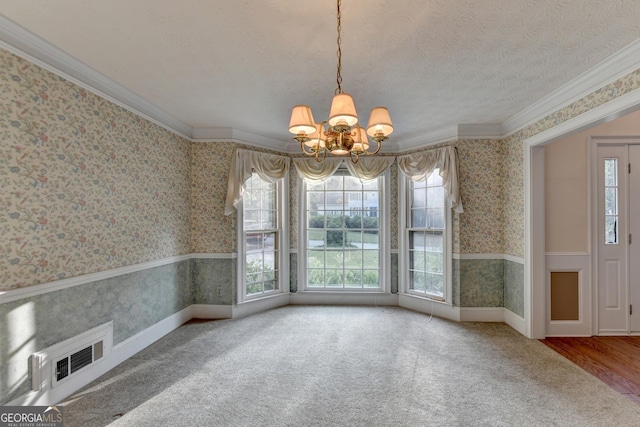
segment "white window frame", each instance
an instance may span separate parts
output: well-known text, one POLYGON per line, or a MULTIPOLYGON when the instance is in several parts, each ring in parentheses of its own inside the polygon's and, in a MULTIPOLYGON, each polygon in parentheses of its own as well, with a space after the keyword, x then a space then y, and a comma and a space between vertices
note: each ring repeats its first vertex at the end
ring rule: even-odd
POLYGON ((307 183, 301 178, 298 193, 298 263, 298 292, 305 293, 319 292, 324 294, 333 293, 337 294, 356 293, 360 294, 373 293, 391 293, 391 285, 390 212, 390 180, 389 169, 380 176, 380 208, 379 213, 380 217, 380 288, 327 288, 307 287, 307 267, 306 252, 307 248, 306 235, 306 225, 307 183))
POLYGON ((277 223, 278 245, 278 272, 278 288, 272 291, 254 295, 246 295, 246 250, 244 236, 244 198, 241 199, 237 206, 237 237, 238 255, 237 269, 238 279, 236 280, 237 286, 237 303, 240 304, 261 299, 267 298, 285 293, 289 294, 290 289, 289 258, 289 208, 288 200, 289 196, 289 178, 288 174, 276 183, 278 196, 277 199, 277 208, 278 216, 277 223))
POLYGON ((452 279, 453 273, 452 269, 453 265, 452 246, 452 210, 448 199, 448 195, 445 190, 445 220, 443 266, 444 282, 444 295, 442 299, 438 298, 433 298, 423 293, 410 290, 409 229, 410 202, 409 191, 409 179, 399 169, 398 174, 398 228, 399 252, 398 257, 399 293, 435 302, 449 305, 453 305, 453 292, 452 279))

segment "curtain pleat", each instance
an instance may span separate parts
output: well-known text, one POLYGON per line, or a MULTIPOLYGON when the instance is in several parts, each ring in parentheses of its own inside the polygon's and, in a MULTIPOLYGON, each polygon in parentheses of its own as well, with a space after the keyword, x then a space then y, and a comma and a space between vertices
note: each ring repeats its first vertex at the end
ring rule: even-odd
POLYGON ((443 186, 448 196, 451 207, 455 212, 462 213, 463 209, 459 187, 458 162, 458 156, 455 148, 450 146, 398 157, 398 167, 405 176, 414 181, 418 181, 427 177, 434 169, 439 168, 439 174, 443 180, 443 186))
POLYGON ((228 188, 224 215, 229 215, 233 213, 241 199, 244 189, 244 184, 251 176, 254 170, 263 180, 274 183, 286 176, 289 170, 290 160, 288 157, 264 153, 241 149, 235 149, 233 155, 229 175, 228 188))

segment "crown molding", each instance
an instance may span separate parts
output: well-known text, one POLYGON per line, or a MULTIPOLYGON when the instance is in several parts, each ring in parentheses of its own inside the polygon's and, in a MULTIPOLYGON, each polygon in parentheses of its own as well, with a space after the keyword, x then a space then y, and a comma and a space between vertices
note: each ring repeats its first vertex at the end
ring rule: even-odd
POLYGON ((288 142, 228 127, 220 128, 194 128, 193 131, 191 141, 195 143, 222 142, 233 142, 261 148, 283 152, 288 151, 288 142))
POLYGON ((0 14, 0 47, 35 64, 128 110, 186 139, 190 139, 193 130, 191 126, 172 116, 116 82, 22 27, 0 14))
POLYGON ((457 138, 460 139, 501 139, 504 135, 502 123, 492 123, 490 124, 459 124, 458 127, 457 138))
POLYGON ((588 127, 600 124, 622 117, 627 114, 640 109, 640 89, 636 89, 581 114, 544 131, 532 136, 524 141, 525 145, 529 147, 541 144, 546 144, 580 131, 588 127))
POLYGON ((502 124, 503 138, 542 119, 553 112, 563 108, 614 81, 640 68, 640 38, 598 64, 592 68, 528 107, 505 120, 502 124))
POLYGON ((402 148, 398 150, 398 153, 420 148, 426 147, 458 139, 458 126, 451 127, 443 128, 430 132, 425 132, 418 136, 408 138, 402 141, 402 148))

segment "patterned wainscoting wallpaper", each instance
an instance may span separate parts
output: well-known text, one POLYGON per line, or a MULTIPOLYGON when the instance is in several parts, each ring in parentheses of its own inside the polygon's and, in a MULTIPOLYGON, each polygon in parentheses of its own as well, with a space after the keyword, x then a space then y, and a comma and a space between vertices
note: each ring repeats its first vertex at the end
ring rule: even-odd
POLYGON ((189 161, 191 144, 178 136, 25 60, 0 49, 0 220, 0 290, 12 289, 192 252, 190 242, 189 161))

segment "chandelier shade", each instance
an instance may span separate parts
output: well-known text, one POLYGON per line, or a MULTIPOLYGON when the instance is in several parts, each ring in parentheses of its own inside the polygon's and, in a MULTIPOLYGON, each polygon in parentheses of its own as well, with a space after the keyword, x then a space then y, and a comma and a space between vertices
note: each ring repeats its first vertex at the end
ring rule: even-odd
POLYGON ((332 101, 329 118, 328 122, 330 126, 346 125, 350 127, 358 123, 358 119, 353 98, 348 93, 339 93, 334 96, 332 101))
POLYGON ((337 87, 332 101, 328 120, 318 123, 314 121, 310 107, 306 105, 297 105, 293 107, 290 120, 289 131, 295 135, 294 139, 300 143, 301 152, 309 156, 314 156, 319 163, 326 157, 327 153, 337 156, 344 156, 348 155, 353 163, 357 163, 360 155, 376 154, 380 151, 382 144, 394 130, 388 109, 384 107, 376 107, 372 109, 366 130, 358 124, 358 117, 352 96, 342 91, 341 60, 342 55, 341 46, 341 0, 337 0, 337 56, 338 60, 336 81, 337 87), (377 143, 375 150, 371 150, 371 144, 368 137, 377 143))
POLYGON ((290 132, 296 134, 304 133, 307 134, 313 133, 316 129, 315 122, 313 118, 312 112, 309 106, 305 105, 298 105, 293 108, 290 120, 289 129, 290 132))
POLYGON ((371 110, 369 121, 367 128, 367 134, 372 137, 374 137, 379 134, 389 136, 393 131, 393 127, 388 109, 384 107, 376 107, 371 110))

